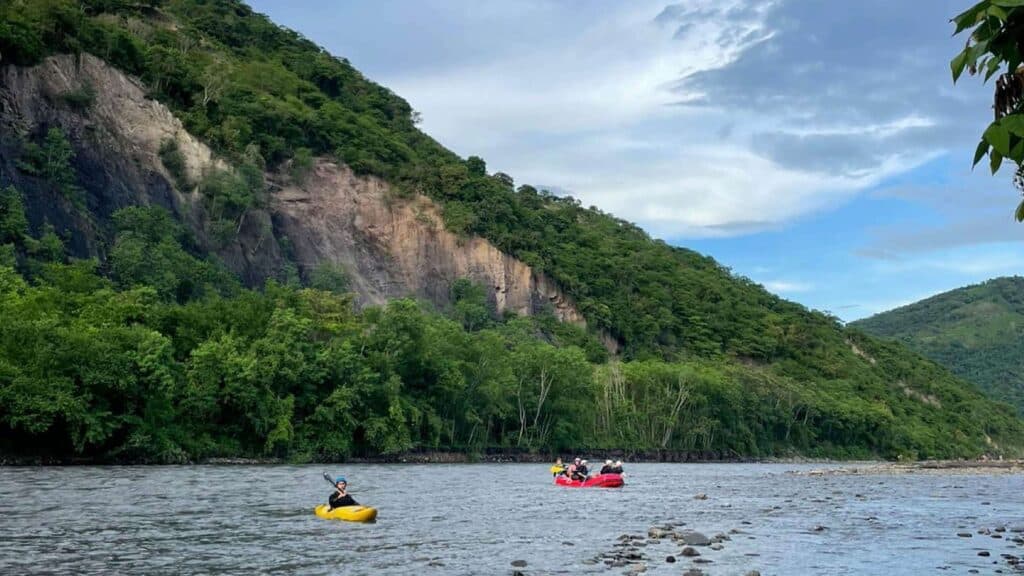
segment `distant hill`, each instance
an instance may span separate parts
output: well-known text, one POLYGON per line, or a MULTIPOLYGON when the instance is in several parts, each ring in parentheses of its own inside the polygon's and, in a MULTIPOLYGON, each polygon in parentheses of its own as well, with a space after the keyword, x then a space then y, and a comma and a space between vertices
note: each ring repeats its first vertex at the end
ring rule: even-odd
POLYGON ((1024 276, 1000 278, 954 290, 849 324, 872 335, 895 339, 945 366, 958 375, 975 383, 992 397, 1009 402, 1024 415, 1024 276))

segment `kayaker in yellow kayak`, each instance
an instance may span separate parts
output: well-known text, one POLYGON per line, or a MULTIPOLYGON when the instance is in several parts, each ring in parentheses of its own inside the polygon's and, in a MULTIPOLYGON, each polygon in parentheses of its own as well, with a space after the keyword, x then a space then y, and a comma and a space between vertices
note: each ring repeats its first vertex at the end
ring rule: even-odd
POLYGON ((345 506, 355 506, 359 504, 346 492, 347 484, 345 477, 338 477, 335 481, 335 486, 337 490, 329 498, 329 506, 331 510, 345 506))

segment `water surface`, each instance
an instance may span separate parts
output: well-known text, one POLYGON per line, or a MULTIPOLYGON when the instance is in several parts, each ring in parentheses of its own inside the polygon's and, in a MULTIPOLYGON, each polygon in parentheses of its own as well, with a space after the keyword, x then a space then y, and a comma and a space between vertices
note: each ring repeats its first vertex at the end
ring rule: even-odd
POLYGON ((627 485, 621 490, 569 489, 553 485, 545 464, 472 465, 335 465, 326 470, 347 476, 355 499, 379 509, 378 523, 365 525, 317 519, 311 510, 332 492, 318 466, 70 467, 0 468, 0 574, 258 574, 510 574, 513 560, 526 560, 525 574, 583 573, 622 574, 625 568, 582 563, 612 549, 621 534, 646 534, 649 526, 676 521, 708 535, 738 529, 722 551, 700 550, 713 563, 697 566, 687 557, 669 565, 665 557, 679 554, 679 544, 658 541, 642 548, 650 574, 679 574, 693 565, 710 574, 742 574, 755 569, 764 574, 951 574, 1011 572, 999 554, 1024 555, 1024 549, 1009 540, 974 533, 972 538, 957 537, 957 532, 1024 524, 1024 477, 1017 475, 793 475, 821 465, 769 464, 636 464, 627 467, 627 485), (978 557, 979 550, 990 550, 991 557, 978 557))

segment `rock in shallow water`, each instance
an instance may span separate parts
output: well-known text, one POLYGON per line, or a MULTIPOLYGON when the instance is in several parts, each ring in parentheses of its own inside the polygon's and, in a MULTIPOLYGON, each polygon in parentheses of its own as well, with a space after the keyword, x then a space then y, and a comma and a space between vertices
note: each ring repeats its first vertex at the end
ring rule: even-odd
POLYGON ((674 556, 670 555, 666 557, 666 562, 669 563, 674 563, 676 562, 676 558, 674 556))
POLYGON ((675 533, 675 538, 683 542, 688 545, 695 546, 709 546, 712 542, 708 537, 701 533, 693 531, 684 531, 675 533))
POLYGON ((660 527, 651 527, 648 531, 648 537, 652 539, 658 539, 666 537, 671 534, 671 530, 660 527))
POLYGON ((626 575, 636 575, 641 573, 646 572, 647 568, 646 564, 640 563, 631 565, 627 568, 626 575))

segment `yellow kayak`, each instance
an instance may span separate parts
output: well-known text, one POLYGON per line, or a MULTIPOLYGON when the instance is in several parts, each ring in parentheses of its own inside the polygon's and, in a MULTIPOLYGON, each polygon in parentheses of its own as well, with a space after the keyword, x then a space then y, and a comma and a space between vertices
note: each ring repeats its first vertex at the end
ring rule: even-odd
POLYGON ((332 519, 356 522, 371 522, 375 521, 377 514, 377 510, 372 507, 358 505, 352 506, 344 506, 331 510, 328 505, 320 505, 315 508, 315 515, 324 519, 332 519))

